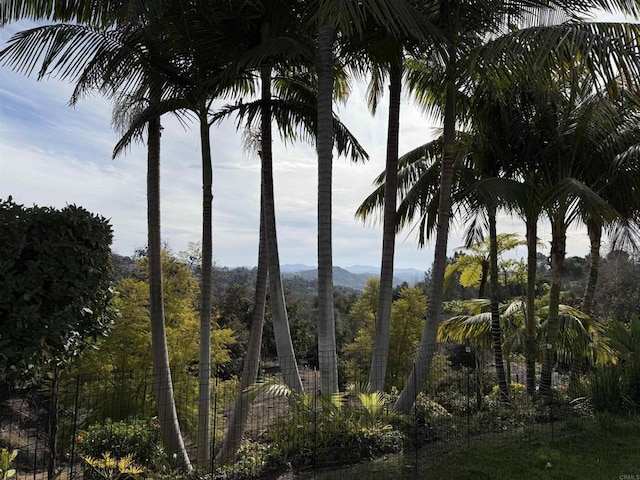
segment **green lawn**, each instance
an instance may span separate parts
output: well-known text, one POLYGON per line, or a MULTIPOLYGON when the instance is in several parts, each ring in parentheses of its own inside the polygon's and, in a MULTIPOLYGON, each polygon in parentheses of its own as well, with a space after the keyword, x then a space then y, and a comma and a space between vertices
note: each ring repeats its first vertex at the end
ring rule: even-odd
POLYGON ((347 480, 356 479, 403 479, 482 480, 494 479, 543 480, 549 479, 568 480, 640 480, 640 417, 617 417, 606 415, 595 421, 571 422, 556 425, 552 440, 550 426, 535 427, 506 435, 489 435, 473 438, 470 445, 429 445, 418 452, 417 457, 419 467, 416 472, 414 454, 400 455, 330 472, 318 473, 314 478, 323 479, 337 478, 347 480))

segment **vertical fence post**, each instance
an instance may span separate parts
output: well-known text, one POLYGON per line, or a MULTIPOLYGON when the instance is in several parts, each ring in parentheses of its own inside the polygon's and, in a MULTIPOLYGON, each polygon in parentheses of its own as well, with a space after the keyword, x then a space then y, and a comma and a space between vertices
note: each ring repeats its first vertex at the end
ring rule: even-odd
POLYGON ((315 480, 317 473, 317 467, 318 447, 317 443, 318 439, 318 385, 317 387, 318 379, 318 370, 316 367, 314 378, 314 389, 313 393, 314 397, 314 413, 313 411, 314 419, 314 443, 313 466, 313 475, 315 480))
POLYGON ((33 480, 36 480, 38 470, 37 465, 37 457, 38 447, 39 435, 36 435, 35 444, 33 454, 33 480))
POLYGON ((218 377, 216 376, 215 378, 213 396, 213 437, 211 443, 211 473, 212 479, 214 476, 215 467, 216 445, 217 419, 217 411, 218 389, 218 377))
POLYGON ((551 440, 554 441, 555 439, 555 434, 554 427, 555 421, 553 409, 554 400, 553 395, 553 389, 551 389, 551 393, 549 406, 551 425, 551 440))
POLYGON ((58 386, 59 385, 60 373, 58 367, 54 367, 52 375, 49 409, 48 428, 48 453, 47 480, 54 480, 57 460, 57 445, 59 397, 58 386))
MULTIPOLYGON (((413 378, 414 386, 414 392, 416 392, 416 399, 414 402, 414 463, 414 478, 418 479, 418 454, 419 442, 418 423, 417 400, 418 391, 417 388, 417 380, 415 374, 413 378)), ((414 361, 413 369, 416 371, 417 366, 414 361)))
MULTIPOLYGON (((471 387, 470 383, 471 373, 469 368, 466 369, 467 377, 467 403, 466 407, 467 427, 467 448, 470 448, 471 435, 470 428, 470 421, 471 417, 470 408, 470 403, 471 387)), ((465 351, 470 357, 471 350, 471 346, 465 346, 465 351)))
POLYGON ((80 375, 79 372, 76 376, 74 399, 73 419, 72 432, 70 460, 70 466, 69 479, 74 479, 75 450, 77 435, 77 427, 78 407, 79 395, 80 375))

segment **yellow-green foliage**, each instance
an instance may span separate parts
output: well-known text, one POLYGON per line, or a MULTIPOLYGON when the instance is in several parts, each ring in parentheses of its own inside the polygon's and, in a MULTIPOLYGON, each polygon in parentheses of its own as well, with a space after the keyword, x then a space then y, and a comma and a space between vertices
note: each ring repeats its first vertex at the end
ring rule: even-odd
MULTIPOLYGON (((116 285, 118 295, 116 301, 120 314, 108 338, 99 343, 97 349, 85 353, 79 363, 79 371, 91 373, 92 381, 84 385, 88 393, 87 398, 93 399, 95 410, 104 412, 114 420, 121 420, 133 415, 140 415, 141 409, 150 412, 152 371, 150 319, 148 307, 149 301, 149 287, 147 279, 125 278, 116 285), (118 406, 110 410, 108 403, 117 399, 118 406)), ((187 431, 198 416, 190 410, 196 406, 198 383, 193 370, 199 359, 199 326, 200 322, 198 308, 199 282, 187 265, 174 258, 168 252, 163 252, 163 280, 166 335, 177 408, 187 431)), ((219 328, 212 318, 213 325, 211 337, 211 363, 215 366, 229 361, 228 346, 235 342, 233 330, 219 328)), ((146 262, 142 260, 141 270, 146 271, 146 262)))
POLYGON ((18 454, 18 450, 14 450, 10 451, 3 447, 0 451, 0 480, 7 480, 15 475, 16 471, 11 465, 17 456, 18 454))
MULTIPOLYGON (((99 349, 82 357, 81 366, 92 371, 109 372, 107 371, 151 370, 151 337, 148 305, 149 299, 149 285, 146 279, 125 278, 115 287, 118 293, 117 304, 120 311, 120 318, 116 321, 109 337, 99 344, 99 349)), ((192 362, 197 362, 199 353, 199 314, 197 308, 199 289, 198 281, 186 265, 164 252, 163 257, 163 279, 165 322, 170 364, 178 372, 192 362)), ((211 364, 222 364, 229 360, 227 346, 235 342, 231 329, 220 329, 213 319, 211 364)))
MULTIPOLYGON (((406 287, 400 291, 398 299, 393 302, 392 308, 389 353, 387 364, 386 388, 403 386, 406 378, 412 366, 416 347, 419 342, 424 323, 426 312, 426 297, 420 288, 406 287)), ((344 347, 344 354, 347 361, 347 373, 352 380, 359 380, 364 378, 368 373, 373 341, 379 286, 379 281, 375 279, 369 279, 363 297, 354 304, 349 314, 352 320, 360 325, 355 340, 344 347)))
MULTIPOLYGON (((467 250, 468 253, 457 255, 454 262, 446 267, 445 274, 445 287, 446 289, 456 274, 459 274, 459 282, 463 287, 479 286, 481 282, 483 275, 488 273, 490 253, 489 239, 484 241, 474 244, 467 248, 460 248, 456 250, 467 250)), ((526 244, 517 234, 507 233, 498 235, 497 241, 498 255, 526 244)), ((500 271, 512 273, 511 278, 516 277, 520 282, 526 278, 523 274, 523 263, 512 260, 503 260, 501 257, 498 262, 500 271)), ((501 276, 500 281, 502 282, 505 277, 501 276)))
POLYGON ((135 464, 131 454, 121 458, 112 458, 110 452, 105 452, 101 459, 95 459, 91 457, 83 457, 83 460, 92 468, 94 472, 98 474, 100 478, 107 480, 117 480, 136 479, 144 470, 135 464))

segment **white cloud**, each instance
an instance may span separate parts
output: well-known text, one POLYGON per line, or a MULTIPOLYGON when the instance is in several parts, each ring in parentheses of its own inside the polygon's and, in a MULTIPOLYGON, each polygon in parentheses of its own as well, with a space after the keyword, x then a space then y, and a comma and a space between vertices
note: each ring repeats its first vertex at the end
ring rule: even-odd
MULTIPOLYGON (((111 219, 115 234, 114 250, 127 255, 146 244, 146 154, 144 145, 134 145, 127 154, 111 161, 111 150, 117 138, 110 128, 110 105, 102 98, 87 98, 73 110, 67 106, 72 87, 54 80, 38 82, 1 68, 0 76, 0 197, 12 195, 18 203, 59 206, 75 203, 111 219)), ((354 217, 355 210, 372 190, 372 182, 385 166, 387 98, 383 97, 376 116, 372 117, 364 102, 364 86, 356 86, 347 106, 340 109, 340 118, 353 132, 370 154, 369 162, 357 166, 342 158, 334 158, 334 264, 380 264, 381 225, 365 225, 354 217)), ((212 129, 214 257, 222 265, 255 265, 257 256, 259 198, 259 164, 253 155, 242 152, 241 134, 235 131, 235 121, 227 121, 212 129)), ((286 146, 277 141, 274 146, 274 178, 281 262, 316 264, 317 167, 314 146, 298 143, 286 146)), ((185 128, 174 118, 163 118, 162 156, 162 209, 163 237, 178 251, 201 238, 201 162, 199 140, 195 123, 185 128)), ((433 138, 432 123, 406 98, 401 109, 401 154, 433 138)), ((416 248, 416 232, 406 230, 398 236, 396 266, 428 270, 432 261, 433 243, 421 251, 416 248)), ((586 254, 586 239, 581 231, 570 231, 569 254, 586 254)), ((500 230, 524 232, 524 228, 518 220, 501 217, 500 230)), ((462 244, 460 228, 452 228, 449 251, 462 244)), ((540 238, 548 243, 549 233, 542 224, 540 238)), ((0 31, 0 40, 7 40, 10 30, 0 31)))

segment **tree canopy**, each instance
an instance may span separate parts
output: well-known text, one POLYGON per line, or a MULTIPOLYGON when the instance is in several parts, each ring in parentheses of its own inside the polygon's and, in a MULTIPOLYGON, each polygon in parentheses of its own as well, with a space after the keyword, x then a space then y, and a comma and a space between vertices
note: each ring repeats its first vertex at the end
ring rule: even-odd
POLYGON ((77 356, 82 350, 107 333, 114 319, 113 291, 110 287, 111 277, 111 250, 112 231, 108 220, 72 204, 60 210, 47 207, 26 207, 16 204, 10 197, 0 203, 0 328, 0 374, 21 373, 33 374, 50 365, 61 365, 77 356))

